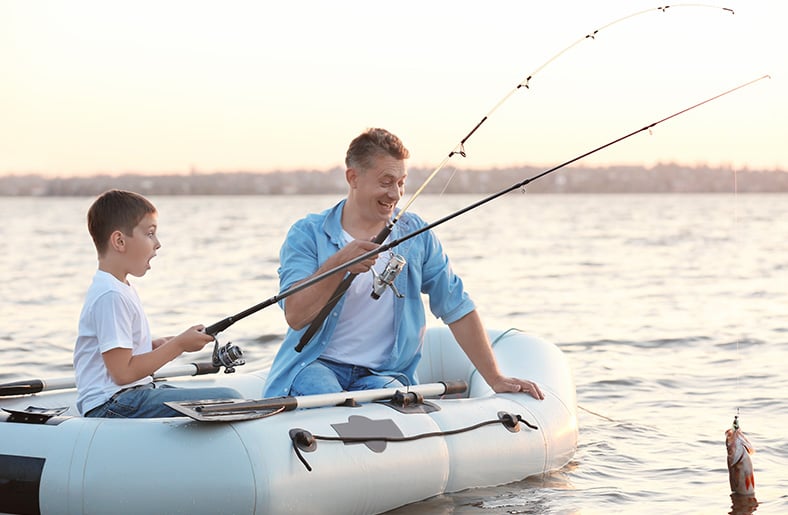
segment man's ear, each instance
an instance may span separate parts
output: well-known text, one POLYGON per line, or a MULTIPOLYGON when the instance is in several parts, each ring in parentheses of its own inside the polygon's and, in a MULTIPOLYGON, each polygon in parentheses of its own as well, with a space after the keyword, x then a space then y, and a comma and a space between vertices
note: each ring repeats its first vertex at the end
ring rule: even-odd
POLYGON ((115 230, 110 236, 110 247, 119 252, 125 252, 126 237, 121 230, 115 230))
POLYGON ((346 171, 346 180, 350 187, 354 189, 357 187, 358 176, 358 172, 353 168, 347 168, 346 171))

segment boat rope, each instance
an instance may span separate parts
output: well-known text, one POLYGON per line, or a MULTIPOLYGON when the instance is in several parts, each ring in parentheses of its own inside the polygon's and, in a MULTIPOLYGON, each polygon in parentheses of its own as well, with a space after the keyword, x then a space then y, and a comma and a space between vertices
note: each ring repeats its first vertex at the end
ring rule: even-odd
MULTIPOLYGON (((677 4, 660 6, 635 12, 612 21, 599 28, 586 33, 566 47, 559 51, 529 74, 497 102, 445 157, 414 192, 406 203, 375 237, 372 241, 378 244, 383 244, 397 222, 406 212, 433 179, 455 155, 467 156, 465 146, 468 141, 489 118, 518 91, 524 88, 530 89, 531 80, 541 71, 564 54, 576 46, 587 40, 595 40, 600 32, 619 23, 647 13, 656 12, 666 13, 670 8, 683 7, 691 7, 712 8, 727 13, 734 14, 733 9, 705 4, 677 4)), ((322 326, 325 320, 350 286, 357 274, 349 273, 336 288, 327 302, 318 312, 300 338, 299 342, 296 346, 296 350, 300 352, 317 333, 322 326)))
POLYGON ((524 419, 521 415, 504 412, 498 412, 498 418, 484 421, 465 427, 448 430, 430 432, 407 436, 391 436, 381 435, 359 436, 337 436, 315 435, 305 429, 291 429, 290 436, 294 452, 307 470, 311 472, 312 468, 301 452, 312 452, 316 450, 318 441, 328 441, 341 442, 345 444, 377 442, 393 443, 398 442, 405 442, 428 438, 443 436, 449 436, 472 431, 490 425, 501 424, 512 432, 518 432, 520 422, 531 429, 538 430, 537 426, 524 419))

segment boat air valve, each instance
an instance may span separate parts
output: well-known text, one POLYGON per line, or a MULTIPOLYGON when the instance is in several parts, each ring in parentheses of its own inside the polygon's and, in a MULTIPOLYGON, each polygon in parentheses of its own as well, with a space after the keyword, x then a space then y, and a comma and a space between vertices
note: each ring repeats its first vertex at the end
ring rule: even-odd
POLYGON ((214 367, 225 366, 225 373, 231 373, 235 372, 235 367, 246 364, 243 358, 243 352, 240 347, 229 342, 225 345, 220 347, 218 338, 215 338, 215 343, 212 358, 212 363, 214 367))

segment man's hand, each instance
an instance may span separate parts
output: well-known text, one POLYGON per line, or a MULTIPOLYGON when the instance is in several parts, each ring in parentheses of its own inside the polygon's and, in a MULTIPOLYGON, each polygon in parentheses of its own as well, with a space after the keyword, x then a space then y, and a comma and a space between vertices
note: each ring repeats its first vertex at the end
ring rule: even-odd
POLYGON ((544 400, 544 394, 535 382, 523 380, 517 378, 501 377, 500 379, 494 382, 491 386, 496 393, 515 393, 519 392, 526 393, 539 400, 544 400))

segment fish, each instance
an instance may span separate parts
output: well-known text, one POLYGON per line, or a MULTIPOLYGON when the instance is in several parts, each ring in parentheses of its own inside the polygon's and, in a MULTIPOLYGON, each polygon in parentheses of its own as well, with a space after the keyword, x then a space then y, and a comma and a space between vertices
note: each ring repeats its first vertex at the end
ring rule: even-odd
POLYGON ((732 494, 736 494, 750 497, 755 495, 755 488, 754 471, 752 461, 750 457, 755 451, 754 447, 739 427, 738 416, 735 416, 733 426, 726 430, 727 465, 728 465, 730 487, 732 494))

